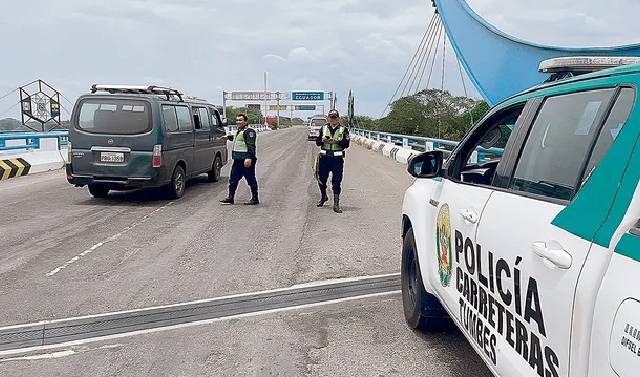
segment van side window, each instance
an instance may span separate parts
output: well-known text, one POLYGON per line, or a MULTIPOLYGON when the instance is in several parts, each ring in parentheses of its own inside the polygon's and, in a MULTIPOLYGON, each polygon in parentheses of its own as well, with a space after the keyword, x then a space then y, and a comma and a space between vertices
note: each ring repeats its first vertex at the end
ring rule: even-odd
POLYGON ((220 127, 220 125, 218 121, 218 116, 217 111, 216 111, 210 109, 212 125, 215 129, 215 127, 220 127))
POLYGON ((631 88, 623 88, 616 102, 611 111, 609 116, 602 129, 594 147, 584 175, 582 185, 586 182, 605 155, 613 144, 629 117, 635 100, 635 91, 631 88))
POLYGON ((193 130, 193 127, 190 112, 188 107, 182 106, 176 106, 176 111, 178 123, 179 131, 189 131, 193 130))
POLYGON ((210 122, 210 117, 209 117, 207 109, 203 107, 198 107, 200 108, 194 108, 194 111, 197 111, 199 118, 201 129, 205 130, 209 130, 211 129, 210 122))
POLYGON ((600 123, 616 89, 604 89, 547 98, 533 123, 517 164, 510 187, 515 190, 540 195, 554 199, 570 201, 573 197, 585 163, 589 156, 592 144, 600 130, 600 123))
POLYGON ((165 129, 170 132, 178 131, 178 125, 176 113, 175 106, 167 105, 162 105, 162 109, 164 121, 165 129))

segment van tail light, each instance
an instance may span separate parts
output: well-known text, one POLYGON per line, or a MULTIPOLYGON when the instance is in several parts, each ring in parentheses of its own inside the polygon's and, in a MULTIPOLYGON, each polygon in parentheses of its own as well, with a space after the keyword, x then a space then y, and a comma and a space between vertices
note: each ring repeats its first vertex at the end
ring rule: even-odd
POLYGON ((153 149, 152 162, 152 166, 156 168, 161 167, 162 161, 162 150, 161 145, 154 145, 153 149))
POLYGON ((69 142, 67 145, 67 163, 70 164, 72 163, 72 155, 73 157, 72 148, 72 144, 69 142))

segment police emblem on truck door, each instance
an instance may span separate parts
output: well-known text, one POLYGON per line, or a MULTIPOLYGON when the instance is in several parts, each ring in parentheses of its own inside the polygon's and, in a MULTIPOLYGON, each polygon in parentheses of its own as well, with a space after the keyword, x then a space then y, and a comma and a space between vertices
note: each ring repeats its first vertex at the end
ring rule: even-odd
POLYGON ((441 283, 445 287, 449 286, 452 269, 451 231, 449 206, 445 203, 440 209, 438 214, 437 221, 436 236, 439 267, 439 275, 441 283))

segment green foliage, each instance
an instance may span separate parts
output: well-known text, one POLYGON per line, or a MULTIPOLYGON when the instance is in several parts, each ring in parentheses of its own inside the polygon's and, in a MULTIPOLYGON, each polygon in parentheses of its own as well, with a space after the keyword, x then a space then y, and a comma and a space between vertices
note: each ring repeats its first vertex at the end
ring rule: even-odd
POLYGON ((436 138, 458 141, 462 139, 473 123, 481 119, 489 111, 489 106, 483 101, 477 101, 470 98, 453 96, 447 91, 442 91, 438 89, 428 89, 411 96, 400 98, 391 104, 391 109, 386 117, 376 120, 367 117, 357 116, 356 120, 359 128, 388 132, 398 134, 436 138))
MULTIPOLYGON (((245 114, 249 118, 248 123, 251 124, 262 124, 262 117, 260 111, 256 110, 251 110, 246 107, 239 107, 227 106, 227 118, 229 124, 235 124, 235 120, 238 114, 245 114)), ((222 109, 221 107, 218 109, 221 115, 222 113, 222 109)))

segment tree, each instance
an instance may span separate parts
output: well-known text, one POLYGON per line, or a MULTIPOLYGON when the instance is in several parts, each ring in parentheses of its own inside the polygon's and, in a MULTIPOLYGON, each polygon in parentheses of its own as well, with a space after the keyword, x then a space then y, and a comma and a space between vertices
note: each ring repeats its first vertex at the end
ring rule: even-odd
POLYGON ((376 120, 364 117, 356 117, 359 121, 359 127, 368 129, 413 136, 422 136, 456 141, 461 140, 473 124, 482 118, 489 108, 486 102, 464 97, 454 97, 449 92, 436 89, 428 89, 407 97, 401 98, 392 103, 390 112, 386 117, 376 120))
MULTIPOLYGON (((246 107, 239 107, 227 106, 227 118, 229 124, 235 124, 235 120, 238 114, 243 114, 247 115, 249 124, 262 124, 262 117, 261 112, 257 110, 249 109, 246 107)), ((220 114, 222 114, 222 109, 223 108, 219 107, 220 114)))

